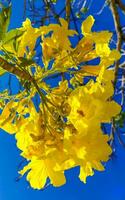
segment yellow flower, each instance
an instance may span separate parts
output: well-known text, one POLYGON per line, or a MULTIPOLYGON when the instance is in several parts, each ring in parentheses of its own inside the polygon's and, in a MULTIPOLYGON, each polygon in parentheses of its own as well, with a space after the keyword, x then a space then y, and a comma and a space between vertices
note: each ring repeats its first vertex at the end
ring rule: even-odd
POLYGON ((83 21, 81 28, 82 34, 85 36, 87 36, 91 34, 91 30, 93 25, 94 25, 94 21, 95 21, 93 17, 93 16, 90 15, 85 21, 83 21))
MULTIPOLYGON (((112 117, 113 117, 119 113, 120 111, 120 106, 116 103, 113 101, 106 101, 101 98, 99 98, 98 91, 100 89, 99 86, 97 90, 95 90, 95 86, 94 82, 91 86, 90 91, 92 92, 89 92, 89 90, 87 87, 87 86, 88 85, 79 87, 73 91, 70 95, 68 99, 68 103, 69 103, 71 109, 68 119, 75 127, 79 132, 83 132, 85 135, 89 125, 90 127, 92 123, 98 123, 110 122, 112 117), (97 91, 97 95, 96 97, 96 93, 97 91)), ((102 93, 103 95, 103 90, 101 91, 100 92, 100 97, 102 93)))
POLYGON ((42 46, 43 54, 42 58, 43 56, 43 61, 46 67, 47 66, 48 66, 49 61, 57 56, 60 52, 60 50, 58 46, 58 43, 51 38, 44 38, 41 44, 42 46))
POLYGON ((28 111, 29 116, 26 118, 23 117, 18 120, 16 126, 17 124, 18 130, 15 136, 15 137, 17 141, 17 147, 21 150, 25 152, 29 146, 33 144, 33 139, 32 135, 34 135, 34 137, 42 138, 43 137, 42 132, 43 134, 42 127, 42 121, 41 114, 37 112, 35 108, 33 103, 31 101, 28 105, 28 111))
POLYGON ((113 54, 111 50, 110 51, 109 43, 112 36, 112 33, 108 31, 95 32, 91 32, 92 26, 94 25, 94 21, 95 21, 93 17, 93 16, 90 15, 85 21, 84 20, 81 27, 82 33, 85 37, 85 39, 90 41, 90 42, 95 44, 95 57, 97 57, 106 58, 105 62, 107 67, 113 64, 115 60, 119 59, 120 58, 120 54, 119 52, 115 50, 116 57, 114 56, 112 57, 113 54), (107 59, 107 58, 111 61, 112 59, 112 62, 108 62, 107 59))
POLYGON ((37 158, 33 158, 30 163, 26 166, 25 165, 24 169, 19 172, 22 176, 23 174, 24 176, 25 172, 29 171, 27 177, 27 179, 30 183, 31 187, 33 187, 35 189, 42 189, 45 185, 47 181, 47 177, 48 178, 50 179, 50 183, 54 185, 56 187, 58 187, 64 184, 65 184, 65 179, 64 172, 62 171, 56 171, 55 172, 54 167, 56 164, 56 158, 53 157, 53 158, 42 160, 43 159, 39 160, 37 158))
POLYGON ((53 41, 57 42, 60 48, 62 49, 69 50, 71 49, 71 45, 70 41, 68 37, 76 34, 78 33, 74 30, 69 30, 68 28, 68 24, 66 20, 62 18, 58 19, 60 20, 60 25, 56 24, 49 25, 49 28, 53 31, 52 36, 53 41))
POLYGON ((81 28, 82 34, 86 37, 87 37, 92 40, 96 43, 108 43, 110 40, 112 36, 112 32, 111 34, 109 31, 93 32, 91 30, 93 26, 95 21, 93 17, 93 15, 92 17, 91 15, 87 17, 87 19, 83 21, 81 28))
POLYGON ((18 57, 23 57, 24 55, 25 54, 30 53, 32 55, 34 53, 35 43, 36 45, 36 40, 37 40, 39 36, 43 36, 43 35, 48 33, 50 30, 47 26, 43 26, 40 28, 36 28, 32 27, 32 25, 30 19, 27 18, 25 22, 23 22, 23 26, 20 28, 18 29, 21 30, 23 32, 24 32, 20 38, 19 36, 19 42, 18 53, 18 57))
POLYGON ((20 44, 19 42, 18 53, 18 57, 23 57, 26 52, 27 54, 28 50, 31 54, 32 51, 32 54, 35 47, 36 41, 37 39, 41 34, 40 30, 37 28, 33 28, 31 24, 31 21, 28 19, 27 18, 25 22, 23 22, 23 27, 22 27, 18 30, 24 31, 23 35, 20 37, 19 38, 20 44), (26 49, 29 48, 29 50, 26 49))
POLYGON ((60 25, 58 24, 51 24, 46 28, 48 28, 48 32, 51 31, 52 31, 52 36, 50 37, 43 38, 41 45, 42 45, 43 53, 43 61, 46 66, 47 66, 49 61, 54 58, 55 59, 56 59, 54 63, 54 67, 61 65, 60 59, 61 60, 65 61, 62 59, 66 57, 66 61, 67 60, 68 52, 66 51, 70 51, 72 50, 70 41, 68 37, 78 33, 74 30, 70 30, 68 29, 68 25, 67 21, 62 18, 60 18, 60 25))
MULTIPOLYGON (((110 146, 108 144, 109 137, 107 135, 103 135, 102 131, 100 130, 99 125, 93 124, 88 129, 85 136, 84 132, 77 132, 76 129, 73 128, 73 125, 68 126, 65 130, 64 135, 64 150, 66 151, 70 158, 72 158, 74 160, 74 164, 72 161, 72 167, 76 166, 80 166, 80 174, 79 176, 81 181, 86 182, 86 178, 87 176, 91 176, 94 174, 93 169, 99 170, 100 171, 104 170, 104 168, 102 164, 102 162, 106 162, 109 158, 110 155, 112 151, 110 146)), ((65 165, 66 164, 62 165, 65 166, 65 165)))
POLYGON ((14 117, 15 119, 16 111, 18 103, 11 101, 10 102, 6 104, 3 110, 1 115, 0 116, 0 128, 11 134, 12 134, 16 133, 17 129, 16 125, 13 123, 14 117))
POLYGON ((114 92, 113 79, 114 81, 114 70, 105 70, 105 67, 103 66, 98 73, 98 75, 96 79, 96 80, 95 84, 93 81, 88 82, 88 84, 86 85, 90 94, 92 94, 95 98, 99 98, 100 100, 105 101, 109 99, 109 98, 113 96, 114 92))

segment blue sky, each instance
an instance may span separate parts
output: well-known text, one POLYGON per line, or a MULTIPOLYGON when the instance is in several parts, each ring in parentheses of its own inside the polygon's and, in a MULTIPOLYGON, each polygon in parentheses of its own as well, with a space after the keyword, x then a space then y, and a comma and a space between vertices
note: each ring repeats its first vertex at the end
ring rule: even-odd
MULTIPOLYGON (((52 199, 50 200, 55 200, 59 198, 61 200, 65 199, 66 200, 92 200, 90 199, 97 200, 125 200, 125 149, 116 142, 116 153, 112 160, 109 161, 106 165, 106 170, 103 172, 95 172, 95 176, 87 178, 87 184, 84 184, 77 179, 78 173, 78 169, 73 169, 66 172, 67 180, 67 184, 59 188, 55 188, 50 186, 46 189, 42 191, 35 190, 31 189, 25 179, 23 177, 20 181, 16 181, 18 174, 19 165, 22 160, 23 159, 19 156, 20 152, 16 147, 16 142, 13 136, 9 135, 3 131, 0 131, 0 200, 32 200, 36 199, 39 200, 43 199, 47 200, 52 199)), ((23 0, 12 0, 13 9, 10 28, 15 28, 20 26, 23 20, 22 15, 23 17, 23 0)), ((113 31, 113 21, 110 13, 107 7, 104 12, 99 16, 95 15, 96 20, 95 28, 96 30, 107 29, 113 31)), ((95 0, 94 6, 90 10, 88 14, 92 14, 97 12, 103 4, 105 0, 95 0)), ((7 84, 8 74, 0 81, 0 89, 6 88, 7 84)), ((124 22, 125 18, 122 17, 123 26, 124 22)), ((13 87, 17 87, 16 86, 13 82, 13 87)))

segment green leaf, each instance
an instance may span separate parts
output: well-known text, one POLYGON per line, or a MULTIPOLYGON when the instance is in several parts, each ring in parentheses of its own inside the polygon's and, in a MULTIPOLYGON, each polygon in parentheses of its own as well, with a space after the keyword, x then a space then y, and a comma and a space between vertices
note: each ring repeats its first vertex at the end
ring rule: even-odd
POLYGON ((26 67, 31 65, 35 63, 34 62, 32 59, 28 59, 23 57, 20 57, 19 59, 21 62, 20 66, 21 65, 22 67, 26 67))
POLYGON ((115 123, 121 128, 123 128, 125 124, 125 112, 121 112, 115 119, 115 123))
POLYGON ((88 12, 88 8, 86 7, 82 8, 80 11, 82 12, 80 13, 86 14, 88 12))
POLYGON ((13 29, 15 30, 12 30, 6 33, 4 38, 2 42, 2 47, 3 47, 9 52, 17 52, 18 50, 18 48, 20 41, 18 40, 20 36, 22 36, 23 33, 24 32, 18 29, 13 29))
POLYGON ((57 0, 51 0, 51 3, 55 4, 56 2, 57 4, 57 0))
POLYGON ((1 66, 2 66, 2 63, 0 63, 0 76, 1 76, 7 72, 8 71, 4 70, 1 66))
POLYGON ((7 71, 3 69, 0 67, 0 76, 4 75, 7 71))
POLYGON ((3 39, 6 32, 7 32, 10 21, 11 11, 11 6, 10 6, 6 8, 4 7, 3 7, 1 12, 0 13, 0 40, 2 40, 3 39))
POLYGON ((81 14, 78 12, 76 12, 75 15, 78 19, 79 18, 81 17, 81 14))

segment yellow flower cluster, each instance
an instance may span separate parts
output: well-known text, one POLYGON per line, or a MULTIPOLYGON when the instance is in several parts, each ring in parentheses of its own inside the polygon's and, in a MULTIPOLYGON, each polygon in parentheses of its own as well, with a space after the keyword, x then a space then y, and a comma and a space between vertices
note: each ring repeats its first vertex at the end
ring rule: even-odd
MULTIPOLYGON (((110 49, 109 44, 112 35, 109 31, 96 32, 92 32, 91 29, 94 23, 94 18, 90 15, 82 24, 81 28, 83 37, 76 46, 74 49, 68 37, 78 33, 73 30, 69 30, 67 22, 63 19, 60 19, 60 24, 52 24, 38 29, 31 27, 31 24, 28 18, 21 29, 25 33, 21 36, 18 54, 19 56, 23 56, 26 52, 26 48, 28 45, 30 54, 33 52, 37 37, 42 36, 42 43, 41 43, 43 55, 42 59, 45 66, 45 75, 42 70, 42 77, 44 78, 52 74, 59 72, 63 73, 64 72, 70 73, 71 77, 71 80, 62 80, 57 88, 43 88, 47 93, 42 100, 39 107, 39 112, 37 112, 35 106, 31 100, 31 96, 15 101, 10 101, 5 107, 0 117, 0 127, 10 133, 14 133, 17 141, 17 147, 22 151, 21 155, 29 161, 28 165, 23 168, 19 173, 23 176, 28 170, 27 179, 33 188, 40 189, 46 185, 48 178, 51 184, 55 186, 61 186, 66 182, 64 171, 77 166, 81 167, 79 177, 81 181, 86 182, 86 177, 94 175, 94 170, 104 171, 104 168, 101 162, 107 162, 112 152, 111 148, 108 143, 110 137, 101 131, 101 123, 110 123, 112 118, 116 116, 120 111, 120 106, 114 101, 111 98, 114 92, 112 81, 114 80, 114 71, 106 68, 110 66, 120 57, 119 52, 110 49), (86 75, 96 76, 96 81, 90 80, 86 85, 80 84, 83 80, 83 76, 88 76, 86 75), (96 58, 100 58, 100 63, 96 66, 84 65, 85 62, 96 58), (47 70, 49 63, 53 58, 54 60, 53 65, 51 70, 47 70), (29 35, 32 35, 32 41, 29 36, 29 35), (71 68, 76 70, 70 70, 71 68)), ((34 75, 35 80, 39 80, 38 69, 34 75)), ((43 82, 37 82, 38 87, 43 86, 43 82)))

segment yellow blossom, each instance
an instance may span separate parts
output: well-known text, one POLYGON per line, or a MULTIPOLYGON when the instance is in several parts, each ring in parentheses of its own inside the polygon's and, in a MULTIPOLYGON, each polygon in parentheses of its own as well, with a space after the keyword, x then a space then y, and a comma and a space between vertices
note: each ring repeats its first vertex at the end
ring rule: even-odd
MULTIPOLYGON (((103 101, 102 97, 100 100, 99 96, 96 96, 96 91, 92 89, 94 89, 94 82, 90 89, 91 90, 91 94, 87 88, 87 86, 83 86, 79 87, 73 91, 70 95, 68 99, 68 102, 71 108, 70 114, 69 114, 68 118, 71 123, 74 124, 75 128, 80 132, 83 132, 85 135, 89 125, 90 127, 92 123, 95 123, 100 122, 98 123, 110 122, 111 118, 118 114, 120 111, 120 106, 116 103, 112 101, 107 101, 106 103, 105 98, 103 101)), ((98 89, 97 92, 98 94, 98 89)), ((101 96, 101 91, 100 94, 101 96)))
POLYGON ((65 130, 64 135, 64 148, 68 155, 73 159, 75 163, 74 166, 80 166, 80 174, 79 176, 81 181, 86 182, 86 177, 94 174, 93 169, 99 170, 100 171, 104 170, 104 168, 101 162, 106 162, 109 158, 110 155, 112 151, 110 147, 107 142, 108 142, 109 139, 107 135, 103 135, 103 134, 98 125, 94 124, 90 127, 89 127, 87 132, 86 135, 82 132, 77 132, 76 129, 73 128, 73 125, 68 126, 65 130), (100 150, 101 148, 101 152, 100 150))
POLYGON ((30 183, 31 187, 33 187, 35 189, 42 189, 45 185, 47 181, 47 177, 48 178, 50 179, 50 183, 54 185, 56 187, 58 187, 64 184, 65 184, 65 177, 63 171, 56 171, 53 169, 56 163, 56 159, 52 158, 43 160, 39 160, 35 158, 33 158, 31 162, 28 165, 24 167, 24 169, 20 171, 20 174, 23 175, 26 171, 31 170, 28 172, 27 179, 30 183))

